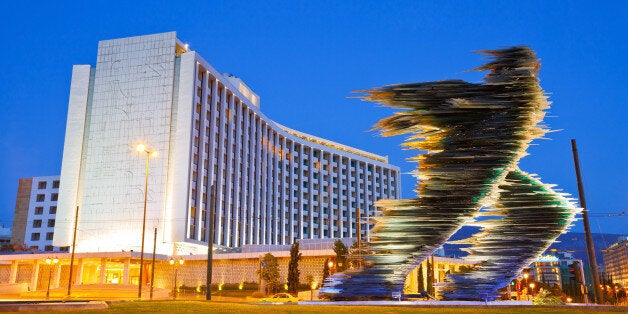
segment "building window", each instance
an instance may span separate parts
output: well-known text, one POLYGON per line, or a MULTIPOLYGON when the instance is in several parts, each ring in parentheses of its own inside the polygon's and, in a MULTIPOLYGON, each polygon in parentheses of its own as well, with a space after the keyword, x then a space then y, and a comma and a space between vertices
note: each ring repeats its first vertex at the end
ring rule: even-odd
POLYGON ((35 215, 39 215, 43 214, 43 207, 35 207, 35 215))
POLYGON ((57 201, 58 199, 58 195, 57 193, 53 193, 51 196, 51 200, 53 201, 57 201))
POLYGON ((53 246, 51 245, 46 245, 45 247, 45 251, 53 251, 53 246))
POLYGON ((48 222, 48 227, 54 227, 55 225, 55 219, 49 219, 48 222))
POLYGON ((40 238, 40 233, 32 233, 31 236, 31 241, 38 241, 40 238))
POLYGON ((48 232, 46 235, 46 240, 53 240, 53 237, 54 233, 52 232, 48 232))
POLYGON ((56 189, 58 189, 60 185, 60 181, 59 180, 55 180, 53 181, 53 185, 52 187, 56 189))
POLYGON ((48 182, 42 181, 38 183, 38 189, 46 189, 47 183, 48 182))
POLYGON ((42 220, 38 219, 36 220, 34 220, 32 225, 34 229, 35 228, 40 228, 42 224, 42 220))
POLYGON ((37 194, 36 199, 37 202, 41 202, 45 201, 45 194, 37 194))
POLYGON ((56 214, 57 210, 57 206, 51 206, 49 209, 49 214, 56 214))

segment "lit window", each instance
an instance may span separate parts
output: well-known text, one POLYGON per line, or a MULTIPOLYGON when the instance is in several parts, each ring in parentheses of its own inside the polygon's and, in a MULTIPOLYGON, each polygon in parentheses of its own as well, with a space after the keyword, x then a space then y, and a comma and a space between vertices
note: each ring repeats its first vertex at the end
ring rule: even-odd
POLYGON ((35 228, 40 228, 42 224, 42 220, 38 219, 36 220, 34 220, 32 225, 34 229, 35 228))
POLYGON ((43 207, 35 207, 35 215, 39 215, 43 214, 43 207))
POLYGON ((38 183, 38 189, 46 189, 47 183, 48 182, 42 181, 38 183))

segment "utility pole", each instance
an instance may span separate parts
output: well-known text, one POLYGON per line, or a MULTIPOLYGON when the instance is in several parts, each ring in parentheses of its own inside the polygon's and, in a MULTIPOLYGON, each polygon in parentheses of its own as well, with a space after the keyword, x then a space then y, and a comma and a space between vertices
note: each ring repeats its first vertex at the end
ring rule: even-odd
POLYGON ((151 268, 151 277, 150 296, 150 300, 154 299, 153 298, 154 284, 155 264, 156 247, 157 239, 157 229, 155 226, 154 231, 154 237, 153 250, 151 268))
POLYGON ((208 248, 207 258, 206 293, 206 300, 211 300, 211 289, 212 273, 213 253, 214 231, 215 209, 215 190, 217 184, 213 183, 210 189, 210 198, 209 211, 206 215, 209 222, 207 228, 208 236, 207 234, 208 248))
POLYGON ((77 228, 78 216, 79 210, 79 206, 76 207, 74 226, 72 247, 71 258, 69 273, 68 285, 67 296, 71 296, 71 290, 72 282, 73 270, 75 251, 76 238, 77 228))
POLYGON ((593 282, 594 298, 595 303, 602 304, 602 293, 600 286, 599 276, 595 252, 594 245, 589 225, 588 210, 586 203, 579 162, 579 158, 575 139, 571 139, 571 144, 577 180, 580 206, 583 210, 582 211, 583 221, 587 251, 587 255, 590 269, 593 282))
POLYGON ((359 257, 358 262, 359 267, 363 266, 362 265, 362 261, 363 255, 362 257, 361 242, 361 232, 360 209, 358 206, 357 210, 356 214, 357 214, 356 220, 357 232, 357 245, 359 257))

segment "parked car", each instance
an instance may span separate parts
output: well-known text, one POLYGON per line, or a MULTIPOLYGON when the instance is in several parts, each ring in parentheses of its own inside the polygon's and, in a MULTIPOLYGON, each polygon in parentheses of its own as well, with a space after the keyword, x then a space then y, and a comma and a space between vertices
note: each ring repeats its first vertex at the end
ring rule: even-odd
POLYGON ((278 293, 274 295, 273 296, 260 299, 261 302, 283 303, 298 302, 299 298, 293 296, 287 293, 278 293))

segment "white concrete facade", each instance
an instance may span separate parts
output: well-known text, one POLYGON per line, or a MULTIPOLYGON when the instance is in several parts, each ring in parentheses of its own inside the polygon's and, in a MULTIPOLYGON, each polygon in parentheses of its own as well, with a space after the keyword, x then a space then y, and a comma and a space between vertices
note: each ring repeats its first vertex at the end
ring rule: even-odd
POLYGON ((25 231, 24 240, 24 244, 33 250, 61 252, 61 248, 52 245, 56 222, 57 202, 59 190, 59 176, 46 176, 42 177, 33 177, 25 231))
MULTIPOLYGON (((401 197, 399 168, 387 163, 387 158, 295 131, 275 123, 260 112, 259 97, 237 78, 220 74, 196 52, 190 51, 171 32, 99 42, 97 67, 75 66, 72 80, 61 179, 61 186, 55 245, 68 246, 71 242, 75 210, 79 206, 77 252, 139 250, 142 224, 145 155, 135 152, 136 144, 144 143, 159 155, 150 158, 147 208, 146 247, 152 247, 153 229, 157 228, 157 252, 164 254, 196 252, 207 245, 210 210, 215 212, 214 244, 236 248, 248 244, 290 244, 297 239, 336 238, 356 237, 356 218, 359 207, 362 218, 375 216, 374 200, 401 197)), ((370 224, 363 219, 362 235, 368 238, 370 224)))

